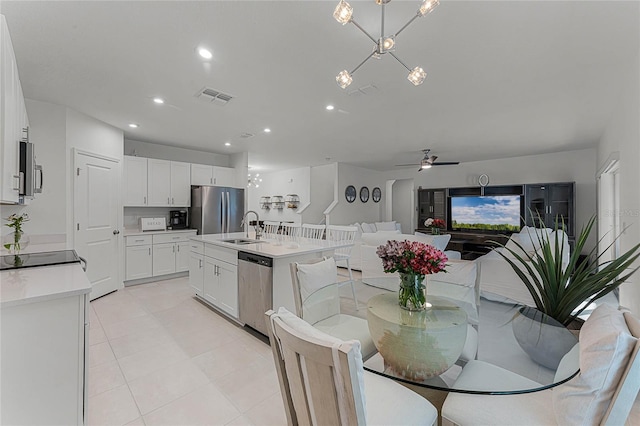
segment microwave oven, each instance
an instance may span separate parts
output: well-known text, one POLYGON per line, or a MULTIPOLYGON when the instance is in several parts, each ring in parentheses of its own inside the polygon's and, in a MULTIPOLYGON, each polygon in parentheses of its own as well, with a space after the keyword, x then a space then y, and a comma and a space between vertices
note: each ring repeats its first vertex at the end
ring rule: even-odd
POLYGON ((27 139, 20 142, 19 161, 19 173, 20 179, 19 194, 21 199, 28 198, 33 198, 35 194, 42 192, 43 184, 43 171, 42 166, 36 164, 36 159, 34 149, 34 144, 28 141, 28 129, 27 132, 27 139))

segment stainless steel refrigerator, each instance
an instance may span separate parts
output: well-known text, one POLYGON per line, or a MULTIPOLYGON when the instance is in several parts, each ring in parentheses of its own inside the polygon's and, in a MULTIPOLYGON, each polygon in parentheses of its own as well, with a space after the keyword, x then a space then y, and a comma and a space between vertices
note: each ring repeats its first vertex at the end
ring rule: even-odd
POLYGON ((244 214, 244 189, 212 186, 191 186, 191 195, 190 226, 198 231, 198 235, 237 232, 242 232, 241 222, 244 214))

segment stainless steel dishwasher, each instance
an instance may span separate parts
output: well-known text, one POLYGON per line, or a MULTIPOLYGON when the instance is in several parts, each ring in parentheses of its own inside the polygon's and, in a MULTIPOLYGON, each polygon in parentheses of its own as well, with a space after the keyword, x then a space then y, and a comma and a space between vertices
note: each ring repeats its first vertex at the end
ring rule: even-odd
POLYGON ((241 322, 265 335, 268 333, 265 321, 265 312, 272 308, 272 295, 273 287, 272 264, 273 260, 271 258, 240 251, 238 253, 238 287, 239 309, 239 318, 241 322))

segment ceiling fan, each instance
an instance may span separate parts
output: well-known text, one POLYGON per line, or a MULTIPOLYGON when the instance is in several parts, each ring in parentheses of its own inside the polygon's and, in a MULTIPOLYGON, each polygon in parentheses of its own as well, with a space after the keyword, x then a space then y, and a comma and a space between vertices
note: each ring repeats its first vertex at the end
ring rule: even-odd
POLYGON ((430 168, 433 166, 454 165, 458 165, 460 162, 436 162, 437 156, 433 155, 429 155, 430 153, 430 149, 423 149, 424 156, 422 160, 421 160, 419 164, 404 164, 396 165, 396 167, 400 167, 417 166, 421 167, 417 170, 420 171, 430 168))

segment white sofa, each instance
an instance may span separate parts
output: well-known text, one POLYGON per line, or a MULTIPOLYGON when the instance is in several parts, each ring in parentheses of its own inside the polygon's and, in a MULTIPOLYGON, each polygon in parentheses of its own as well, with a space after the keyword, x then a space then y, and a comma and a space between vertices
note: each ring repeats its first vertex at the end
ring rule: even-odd
MULTIPOLYGON (((496 248, 491 252, 477 259, 479 265, 480 285, 481 295, 487 299, 505 302, 514 302, 531 306, 535 306, 533 299, 526 287, 509 264, 499 253, 500 252, 514 258, 505 248, 496 248)), ((538 236, 544 234, 548 237, 551 244, 555 244, 555 235, 552 229, 544 228, 540 229, 526 226, 518 233, 514 233, 506 245, 514 250, 524 257, 524 253, 518 248, 515 242, 519 243, 527 254, 533 256, 540 248, 538 236)), ((563 269, 568 265, 570 252, 567 234, 563 231, 558 231, 558 240, 563 246, 563 269)))
MULTIPOLYGON (((362 257, 361 252, 362 236, 368 234, 374 234, 381 233, 381 235, 391 233, 396 234, 402 232, 401 228, 401 224, 394 221, 384 222, 366 223, 366 222, 350 224, 349 226, 354 226, 358 228, 358 231, 354 245, 351 251, 350 265, 352 270, 362 271, 362 257)), ((340 261, 336 263, 341 267, 346 267, 346 261, 340 261)))

